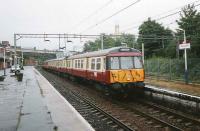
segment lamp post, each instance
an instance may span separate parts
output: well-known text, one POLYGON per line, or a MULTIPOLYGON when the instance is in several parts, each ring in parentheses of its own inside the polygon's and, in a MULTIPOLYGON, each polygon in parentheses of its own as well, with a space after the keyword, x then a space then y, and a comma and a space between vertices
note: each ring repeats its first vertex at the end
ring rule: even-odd
POLYGON ((104 48, 104 34, 102 32, 101 37, 101 50, 105 49, 104 48))
POLYGON ((6 59, 5 61, 6 57, 5 59, 6 55, 6 47, 4 47, 4 76, 6 76, 6 59))
MULTIPOLYGON (((187 50, 185 47, 184 51, 185 65, 185 74, 184 75, 185 79, 185 83, 188 84, 188 74, 187 61, 187 50)), ((183 44, 186 44, 186 34, 184 29, 179 28, 178 30, 179 30, 183 31, 184 35, 184 39, 183 44)))

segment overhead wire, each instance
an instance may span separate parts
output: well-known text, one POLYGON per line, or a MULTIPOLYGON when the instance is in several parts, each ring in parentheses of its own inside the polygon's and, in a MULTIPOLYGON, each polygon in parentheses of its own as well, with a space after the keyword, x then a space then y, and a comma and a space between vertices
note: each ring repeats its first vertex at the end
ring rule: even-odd
POLYGON ((91 14, 84 18, 78 23, 71 28, 73 29, 78 27, 90 18, 97 14, 97 13, 105 8, 113 2, 113 0, 110 0, 96 10, 92 13, 91 14))
MULTIPOLYGON (((161 15, 167 14, 178 9, 182 8, 187 5, 189 4, 193 4, 199 2, 200 0, 196 0, 196 1, 191 2, 187 4, 185 4, 181 6, 175 8, 162 13, 152 16, 151 18, 158 17, 163 16, 161 15)), ((129 26, 133 24, 127 24, 129 25, 125 25, 125 26, 129 26)), ((142 21, 138 21, 140 22, 136 22, 139 23, 144 22, 142 21)), ((145 17, 144 19, 146 19, 145 17)), ((133 23, 132 21, 131 23, 133 23)), ((134 21, 134 23, 135 23, 135 22, 134 21)))
MULTIPOLYGON (((154 19, 152 20, 159 21, 166 18, 170 17, 179 13, 181 13, 181 10, 174 12, 164 16, 154 19)), ((123 32, 133 29, 139 27, 139 25, 135 26, 134 26, 124 29, 123 32)), ((200 6, 200 2, 199 4, 194 5, 194 7, 196 7, 200 6)), ((195 3, 200 1, 200 0, 196 0, 198 1, 192 2, 195 3)), ((187 5, 189 4, 187 4, 182 7, 182 8, 187 5)), ((192 3, 191 2, 191 4, 192 4, 192 3)))
POLYGON ((86 32, 86 31, 91 29, 103 23, 109 19, 120 13, 134 5, 141 1, 142 0, 138 0, 134 2, 123 8, 111 15, 101 20, 95 24, 87 28, 80 33, 86 32))

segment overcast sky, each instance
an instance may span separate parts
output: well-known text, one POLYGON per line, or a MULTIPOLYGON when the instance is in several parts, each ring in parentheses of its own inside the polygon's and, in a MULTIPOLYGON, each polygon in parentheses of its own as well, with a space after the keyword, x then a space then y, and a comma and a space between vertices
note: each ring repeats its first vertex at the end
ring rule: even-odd
MULTIPOLYGON (((89 30, 84 31, 89 27, 97 23, 103 19, 109 16, 132 3, 137 0, 71 0, 0 0, 0 41, 8 40, 13 45, 13 34, 16 33, 79 33, 86 34, 113 33, 115 24, 119 24, 120 30, 124 32, 129 33, 137 34, 138 30, 137 26, 138 26, 145 20, 149 17, 156 18, 167 15, 180 9, 183 5, 196 1, 194 0, 142 0, 136 4, 112 18, 97 26, 89 30), (97 12, 91 17, 86 20, 84 19, 93 13, 107 3, 108 3, 107 6, 97 12), (130 27, 135 27, 128 30, 126 30, 130 27), (83 22, 80 24, 81 20, 83 22)), ((33 47, 51 49, 58 49, 58 40, 51 40, 50 42, 46 42, 42 39, 21 39, 17 41, 17 44, 26 47, 33 47)), ((158 22, 169 28, 174 29, 177 27, 174 21, 179 18, 179 15, 174 15, 176 16, 169 17, 158 22)), ((68 43, 68 50, 71 50, 72 48, 79 49, 84 42, 80 43, 80 39, 76 40, 72 39, 73 43, 68 43)), ((64 40, 61 40, 61 44, 65 45, 64 44, 64 40)), ((199 7, 196 8, 199 10, 199 7)), ((81 40, 85 41, 86 39, 81 40)))

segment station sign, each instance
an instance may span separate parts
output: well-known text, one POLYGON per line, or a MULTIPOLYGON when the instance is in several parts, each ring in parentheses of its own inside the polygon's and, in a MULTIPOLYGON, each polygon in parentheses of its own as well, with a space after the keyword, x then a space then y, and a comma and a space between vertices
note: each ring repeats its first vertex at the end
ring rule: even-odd
POLYGON ((181 50, 186 49, 190 49, 191 45, 190 47, 190 43, 181 43, 183 44, 179 44, 179 49, 181 50))

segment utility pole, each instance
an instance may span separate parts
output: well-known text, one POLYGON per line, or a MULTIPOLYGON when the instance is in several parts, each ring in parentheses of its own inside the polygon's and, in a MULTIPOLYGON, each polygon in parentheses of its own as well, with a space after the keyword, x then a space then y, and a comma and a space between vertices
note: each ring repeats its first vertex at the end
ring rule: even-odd
POLYGON ((23 58, 24 60, 23 55, 23 50, 21 48, 21 60, 22 58, 21 63, 22 61, 21 65, 21 69, 25 69, 23 67, 23 58))
POLYGON ((60 50, 60 33, 59 35, 59 52, 60 50))
POLYGON ((143 66, 144 64, 144 43, 142 43, 142 54, 143 66))
MULTIPOLYGON (((188 84, 188 75, 187 62, 187 49, 185 46, 184 51, 185 65, 185 74, 184 72, 185 80, 185 84, 188 84)), ((184 40, 182 44, 182 45, 185 44, 187 45, 186 37, 186 33, 184 29, 179 29, 181 28, 177 29, 183 31, 184 35, 184 40)), ((190 44, 188 44, 189 46, 190 49, 190 44)), ((180 45, 179 44, 179 46, 180 46, 180 45)))
MULTIPOLYGON (((185 63, 185 76, 186 84, 188 84, 188 75, 187 62, 187 49, 185 47, 184 51, 185 63)), ((186 44, 186 35, 185 30, 183 30, 184 34, 184 44, 186 44)))
POLYGON ((6 68, 5 61, 6 57, 5 59, 6 55, 6 47, 4 45, 4 76, 6 76, 6 68))
POLYGON ((101 50, 105 49, 104 48, 104 44, 103 42, 104 40, 103 41, 104 37, 103 39, 104 35, 102 32, 101 37, 101 50))
POLYGON ((179 35, 177 39, 176 50, 176 56, 178 59, 179 61, 179 35))
POLYGON ((14 34, 14 61, 15 73, 17 69, 17 63, 15 62, 17 62, 16 49, 16 34, 14 34))

